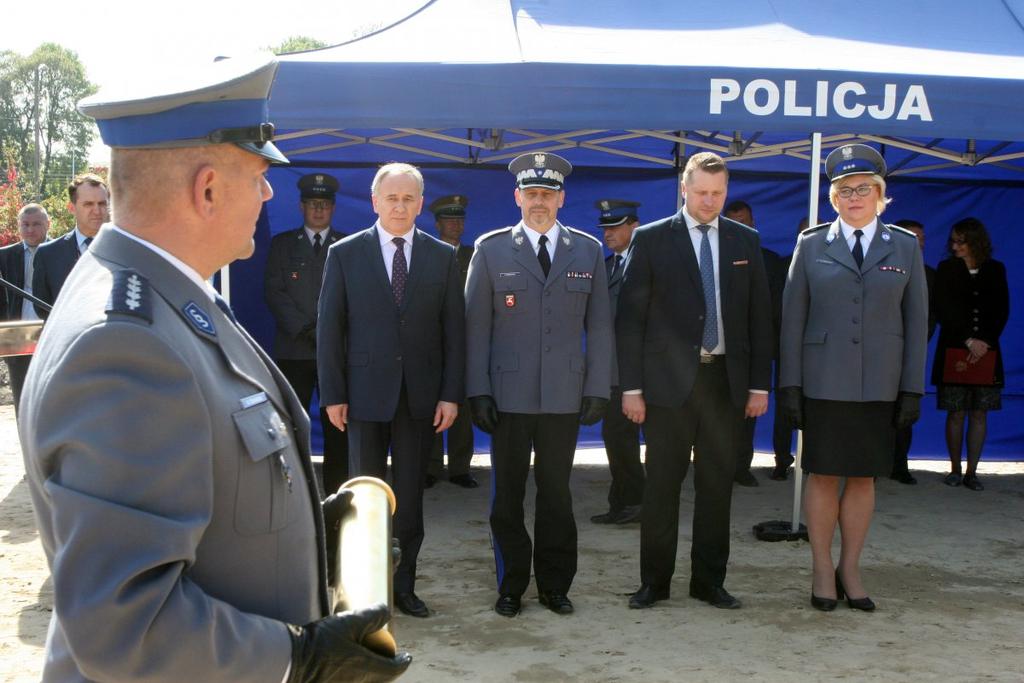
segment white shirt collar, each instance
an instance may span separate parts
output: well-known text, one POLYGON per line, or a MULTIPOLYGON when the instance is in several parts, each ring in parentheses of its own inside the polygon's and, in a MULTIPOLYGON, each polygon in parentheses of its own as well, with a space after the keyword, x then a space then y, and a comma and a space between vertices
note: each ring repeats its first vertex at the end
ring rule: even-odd
MULTIPOLYGON (((697 229, 698 226, 703 224, 689 214, 684 203, 682 214, 688 228, 689 229, 697 229)), ((719 217, 717 216, 710 222, 706 224, 717 230, 718 229, 719 217)))
POLYGON ((541 233, 529 227, 521 220, 520 225, 530 242, 534 252, 538 252, 540 236, 544 235, 547 236, 548 244, 554 246, 561 231, 562 227, 561 223, 556 220, 553 226, 545 233, 541 233))
POLYGON ((847 224, 840 216, 839 222, 842 233, 845 240, 850 243, 855 239, 853 234, 855 230, 860 229, 863 233, 862 246, 866 249, 868 244, 870 244, 876 232, 878 222, 877 218, 865 227, 861 228, 855 228, 847 224))
POLYGON ((114 231, 146 247, 167 261, 187 277, 195 284, 207 293, 211 301, 215 301, 217 293, 210 283, 202 278, 200 274, 191 267, 165 250, 133 234, 126 231, 111 223, 107 225, 114 231))
POLYGON ((400 235, 393 235, 383 228, 378 219, 375 224, 375 228, 381 245, 390 244, 393 246, 393 239, 396 237, 402 237, 405 241, 405 245, 409 245, 411 246, 416 228, 415 224, 407 233, 400 235))

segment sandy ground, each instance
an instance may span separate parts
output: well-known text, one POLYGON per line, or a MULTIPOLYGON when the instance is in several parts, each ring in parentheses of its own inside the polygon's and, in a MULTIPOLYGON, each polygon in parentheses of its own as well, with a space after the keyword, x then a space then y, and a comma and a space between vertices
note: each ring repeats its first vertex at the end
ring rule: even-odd
MULTIPOLYGON (((415 658, 406 681, 591 681, 916 681, 1024 681, 1024 464, 983 464, 981 474, 987 489, 982 494, 941 484, 942 462, 911 463, 921 484, 911 488, 884 479, 878 483, 877 512, 863 560, 866 584, 880 608, 871 615, 841 607, 831 614, 809 608, 809 549, 804 542, 765 543, 755 539, 750 528, 759 521, 789 518, 793 485, 767 481, 768 456, 758 454, 754 465, 761 487, 736 490, 733 503, 732 555, 727 586, 745 605, 738 611, 720 611, 686 597, 693 479, 684 484, 678 569, 671 600, 643 612, 627 609, 627 595, 638 587, 639 525, 610 528, 590 524, 589 516, 604 509, 608 478, 602 451, 580 451, 572 480, 580 535, 579 571, 571 594, 577 608, 575 615, 559 617, 540 607, 531 588, 522 615, 509 621, 491 611, 496 595, 487 521, 489 478, 486 457, 476 456, 473 470, 483 486, 470 492, 442 482, 426 493, 427 536, 420 559, 417 592, 435 612, 429 619, 395 618, 396 638, 415 658)), ((0 681, 38 681, 52 599, 51 585, 34 526, 11 406, 0 408, 0 681)))

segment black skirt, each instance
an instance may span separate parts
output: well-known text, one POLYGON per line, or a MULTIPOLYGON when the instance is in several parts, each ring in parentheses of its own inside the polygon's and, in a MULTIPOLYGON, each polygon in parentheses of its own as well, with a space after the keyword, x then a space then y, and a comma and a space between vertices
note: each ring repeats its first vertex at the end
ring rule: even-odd
POLYGON ((895 430, 892 423, 895 413, 895 402, 854 402, 805 399, 804 404, 802 468, 809 473, 838 476, 869 477, 890 476, 893 467, 895 430))

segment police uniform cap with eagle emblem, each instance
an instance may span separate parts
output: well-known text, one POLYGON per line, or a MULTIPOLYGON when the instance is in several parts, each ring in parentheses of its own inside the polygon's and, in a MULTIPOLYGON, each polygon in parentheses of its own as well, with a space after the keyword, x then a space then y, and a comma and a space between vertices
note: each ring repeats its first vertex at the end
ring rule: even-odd
POLYGON ((572 171, 571 163, 558 155, 550 153, 526 153, 515 158, 509 163, 508 170, 516 177, 517 187, 522 188, 537 186, 555 190, 562 190, 566 178, 572 171))
POLYGON ((435 217, 435 219, 448 218, 465 218, 469 199, 464 195, 449 195, 437 199, 428 206, 429 210, 435 217))
POLYGON ((831 183, 847 176, 858 174, 874 174, 884 177, 887 170, 886 163, 880 153, 870 146, 862 144, 848 144, 834 149, 827 157, 825 163, 825 172, 831 183))
POLYGON ((325 199, 332 202, 335 202, 335 196, 339 188, 339 184, 338 180, 329 174, 319 173, 313 173, 302 176, 297 182, 297 186, 300 191, 300 196, 302 200, 311 199, 325 199))
POLYGON ((595 207, 600 211, 599 220, 599 227, 603 229, 619 227, 625 224, 631 220, 635 221, 638 220, 636 210, 642 203, 628 200, 608 199, 603 199, 595 202, 595 207))

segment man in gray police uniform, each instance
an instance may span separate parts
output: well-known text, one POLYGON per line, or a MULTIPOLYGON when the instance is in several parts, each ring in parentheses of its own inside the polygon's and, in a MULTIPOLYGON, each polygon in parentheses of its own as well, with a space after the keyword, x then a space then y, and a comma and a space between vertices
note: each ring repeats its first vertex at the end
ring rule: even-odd
MULTIPOLYGON (((264 176, 270 161, 287 163, 271 141, 274 126, 267 122, 267 98, 277 64, 226 61, 215 64, 176 94, 150 91, 139 97, 93 96, 79 105, 82 112, 97 119, 104 142, 112 146, 111 184, 118 201, 113 224, 104 227, 67 279, 77 297, 58 298, 31 364, 19 424, 26 469, 41 539, 53 579, 54 605, 42 680, 263 681, 267 683, 394 679, 408 667, 409 656, 382 657, 359 644, 364 634, 380 628, 389 619, 386 606, 329 616, 324 528, 308 452, 309 419, 282 375, 206 281, 221 267, 252 254, 255 220, 272 191, 264 176)), ((324 503, 332 517, 348 506, 345 493, 324 503)))
MULTIPOLYGON (((460 405, 458 415, 449 429, 435 435, 425 482, 427 488, 432 487, 440 477, 444 468, 445 440, 447 440, 448 468, 448 481, 463 488, 477 488, 478 483, 469 470, 474 448, 474 437, 468 405, 460 405)), ((466 211, 469 201, 465 195, 448 195, 435 200, 428 208, 434 216, 439 239, 455 247, 461 287, 464 289, 468 274, 468 269, 474 250, 472 246, 460 244, 464 230, 466 211)))
POLYGON ((467 335, 467 392, 475 425, 492 435, 493 494, 490 514, 499 596, 494 608, 501 616, 514 617, 521 610, 521 597, 530 582, 531 554, 541 604, 561 615, 574 611, 567 595, 577 567, 577 536, 569 484, 579 424, 593 424, 603 417, 610 390, 612 332, 602 247, 592 236, 559 224, 556 214, 564 203, 563 178, 572 171, 569 162, 555 154, 531 153, 515 158, 508 167, 517 179, 515 198, 522 211, 521 223, 488 233, 477 240, 466 289, 467 335), (536 453, 534 466, 537 494, 534 548, 525 527, 523 506, 532 450, 536 453))
MULTIPOLYGON (((265 272, 265 299, 275 320, 274 359, 298 396, 300 403, 308 409, 317 383, 316 344, 317 308, 328 247, 346 235, 331 228, 338 182, 332 175, 311 172, 298 180, 304 223, 302 227, 277 234, 271 241, 265 272)), ((324 492, 333 492, 348 479, 348 457, 347 436, 330 422, 325 408, 321 405, 319 414, 323 437, 323 470, 324 492)))

